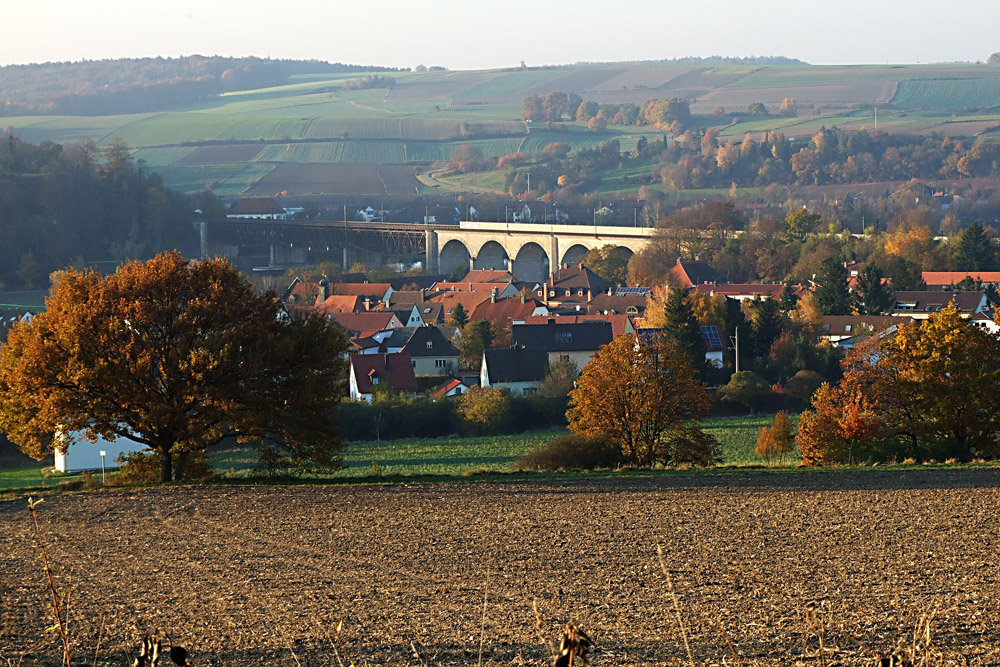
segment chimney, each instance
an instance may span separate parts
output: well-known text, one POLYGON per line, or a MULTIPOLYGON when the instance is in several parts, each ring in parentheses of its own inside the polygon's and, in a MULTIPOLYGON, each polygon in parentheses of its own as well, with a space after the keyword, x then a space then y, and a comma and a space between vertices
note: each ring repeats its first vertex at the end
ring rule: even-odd
POLYGON ((364 307, 365 311, 370 311, 371 307, 371 301, 369 297, 365 297, 364 302, 364 307))
POLYGON ((526 297, 524 293, 522 292, 520 295, 520 302, 523 304, 527 303, 526 302, 526 297))
POLYGON ((555 319, 551 317, 550 316, 547 320, 547 324, 550 325, 555 325, 556 323, 555 319))
POLYGON ((384 360, 384 369, 388 371, 390 367, 390 354, 386 352, 383 356, 384 360))
POLYGON ((677 259, 676 263, 679 265, 680 265, 682 261, 682 257, 678 256, 677 259))
POLYGON ((591 288, 588 287, 586 291, 586 295, 587 303, 591 301, 593 297, 591 288))
POLYGON ((567 269, 569 268, 569 264, 568 263, 564 263, 562 266, 563 269, 567 269))
POLYGON ((584 268, 584 266, 582 262, 578 264, 578 268, 582 271, 584 268))
POLYGON ((699 252, 695 256, 695 261, 701 261, 701 257, 699 252))
POLYGON ((328 285, 325 276, 318 282, 318 303, 324 302, 328 297, 328 285))

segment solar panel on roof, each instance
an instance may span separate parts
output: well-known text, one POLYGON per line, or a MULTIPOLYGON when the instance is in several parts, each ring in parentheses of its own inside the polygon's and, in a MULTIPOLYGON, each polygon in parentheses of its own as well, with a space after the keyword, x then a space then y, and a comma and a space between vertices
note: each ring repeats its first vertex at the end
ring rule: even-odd
POLYGON ((615 296, 647 296, 651 290, 647 287, 618 287, 615 292, 615 296))
POLYGON ((711 326, 701 326, 700 329, 702 335, 708 342, 713 349, 722 349, 723 347, 721 337, 717 327, 711 326))

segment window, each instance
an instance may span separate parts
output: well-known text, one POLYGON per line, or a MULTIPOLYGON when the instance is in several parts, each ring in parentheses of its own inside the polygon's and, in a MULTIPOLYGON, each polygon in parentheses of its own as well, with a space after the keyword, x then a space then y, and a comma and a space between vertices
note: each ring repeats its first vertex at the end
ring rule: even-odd
POLYGON ((426 341, 426 348, 429 349, 433 349, 433 342, 431 341, 426 341))
POLYGON ((448 364, 447 360, 443 359, 438 359, 436 360, 435 361, 435 367, 438 368, 444 368, 448 366, 448 364))
POLYGON ((538 389, 534 387, 526 387, 522 390, 524 395, 532 395, 537 393, 538 389))
POLYGON ((846 333, 850 333, 852 330, 852 325, 848 324, 844 327, 845 334, 846 333))
POLYGON ((571 361, 570 360, 570 355, 566 354, 561 354, 559 357, 560 361, 565 362, 571 361))
POLYGON ((572 342, 572 331, 560 331, 555 334, 555 341, 559 343, 565 343, 572 342))

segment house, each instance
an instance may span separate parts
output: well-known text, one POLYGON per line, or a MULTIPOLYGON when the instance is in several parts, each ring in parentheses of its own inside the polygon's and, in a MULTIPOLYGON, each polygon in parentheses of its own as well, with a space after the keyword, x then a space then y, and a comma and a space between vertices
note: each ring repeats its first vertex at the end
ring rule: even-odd
POLYGON ((534 202, 519 202, 510 209, 511 221, 517 223, 566 223, 569 219, 569 215, 562 211, 557 207, 542 201, 536 201, 534 202))
POLYGON ((700 256, 696 256, 695 260, 691 261, 678 257, 676 263, 669 271, 667 277, 667 282, 688 289, 700 284, 711 283, 718 283, 722 281, 722 276, 707 263, 700 260, 700 256))
POLYGON ((706 347, 705 356, 705 362, 715 368, 722 368, 723 364, 723 355, 726 349, 719 328, 715 325, 699 326, 700 332, 705 342, 706 347))
POLYGON ((16 311, 0 310, 0 343, 6 342, 8 336, 13 327, 20 322, 30 323, 33 317, 33 313, 29 311, 16 311))
POLYGON ((427 301, 440 304, 442 307, 442 314, 443 321, 448 322, 454 307, 460 303, 466 313, 471 315, 480 304, 490 300, 490 294, 482 292, 450 292, 432 292, 427 295, 427 301))
POLYGON ((243 219, 258 219, 285 220, 289 217, 284 208, 277 204, 276 200, 269 198, 242 198, 226 213, 226 218, 243 219))
POLYGON ((522 294, 518 296, 504 299, 491 299, 478 305, 469 318, 470 321, 480 321, 484 320, 496 323, 499 327, 509 330, 514 323, 523 322, 527 319, 534 316, 547 316, 550 312, 540 301, 526 297, 522 294))
POLYGON ((646 310, 648 290, 646 294, 610 294, 604 293, 598 294, 592 298, 588 305, 588 313, 593 314, 613 315, 617 314, 636 315, 642 315, 646 310))
POLYGON ((376 387, 387 385, 393 392, 413 394, 417 393, 417 384, 409 354, 398 353, 396 354, 362 355, 351 355, 350 362, 349 393, 351 400, 371 402, 373 391, 376 387))
POLYGON ((366 299, 373 304, 378 302, 389 303, 393 290, 389 283, 342 283, 338 282, 329 286, 330 294, 349 296, 357 296, 364 300, 366 299))
POLYGON ((365 311, 364 305, 359 297, 355 295, 330 295, 321 301, 318 294, 316 304, 313 309, 325 314, 340 313, 356 313, 365 311))
POLYGON ((551 274, 536 293, 547 306, 555 306, 566 305, 575 306, 589 303, 594 296, 609 291, 612 285, 582 264, 572 265, 565 264, 556 272, 551 274))
POLYGON ((393 354, 401 352, 408 341, 416 330, 415 328, 402 327, 372 333, 371 335, 355 338, 350 341, 358 354, 393 354))
POLYGON ((575 324, 587 322, 609 322, 612 327, 612 336, 615 337, 626 334, 634 334, 636 329, 631 315, 586 314, 576 313, 567 315, 545 316, 533 316, 525 318, 523 322, 514 322, 520 324, 529 324, 542 325, 548 323, 549 319, 554 319, 556 323, 565 324, 575 324))
POLYGON ((927 319, 930 315, 939 311, 953 301, 960 312, 962 317, 967 319, 984 310, 987 304, 987 299, 984 292, 976 291, 899 291, 895 293, 895 303, 891 315, 909 317, 918 320, 927 319))
POLYGON ((96 443, 90 442, 80 430, 68 433, 62 433, 57 436, 59 443, 55 448, 54 459, 54 468, 60 472, 72 472, 107 469, 116 469, 120 466, 115 460, 122 454, 128 455, 147 449, 146 445, 125 437, 108 440, 99 436, 96 443))
POLYGON ((430 392, 430 398, 435 399, 446 397, 460 396, 466 393, 470 387, 460 379, 452 378, 439 385, 430 392))
POLYGON ((512 347, 539 350, 544 350, 547 354, 550 365, 561 360, 569 360, 574 362, 578 369, 583 369, 600 348, 612 340, 612 326, 610 322, 600 321, 589 321, 573 324, 561 324, 554 318, 550 318, 546 324, 513 324, 512 329, 512 347))
POLYGON ((487 295, 494 295, 498 298, 506 298, 515 296, 520 292, 511 280, 505 283, 497 282, 476 283, 467 281, 453 282, 442 281, 434 284, 434 291, 454 291, 481 292, 487 295))
POLYGON ((408 354, 411 358, 415 375, 421 377, 445 375, 457 368, 459 352, 438 327, 421 327, 414 330, 406 343, 402 348, 402 352, 408 354))
POLYGON ((980 328, 995 336, 1000 335, 1000 325, 996 321, 996 308, 991 308, 975 314, 970 318, 971 323, 975 326, 980 328))
POLYGON ((515 280, 513 273, 508 270, 471 269, 464 277, 462 282, 485 283, 507 283, 515 280))
POLYGON ((328 313, 327 315, 330 320, 346 331, 350 338, 367 335, 371 332, 375 332, 402 327, 401 323, 394 313, 388 312, 371 311, 356 313, 328 313))
POLYGON ((533 394, 537 392, 548 372, 549 364, 549 355, 544 349, 490 349, 484 351, 480 375, 480 385, 484 387, 494 387, 507 390, 514 394, 533 394))
POLYGON ((852 316, 823 316, 821 320, 820 339, 846 349, 852 348, 859 339, 882 332, 903 322, 911 322, 912 318, 894 316, 850 315, 852 316))
MULTIPOLYGON (((753 300, 758 298, 780 300, 786 286, 782 284, 725 284, 703 283, 694 286, 694 290, 699 294, 707 294, 713 296, 722 296, 740 301, 753 300)), ((793 287, 793 292, 798 296, 802 296, 806 289, 793 287)))

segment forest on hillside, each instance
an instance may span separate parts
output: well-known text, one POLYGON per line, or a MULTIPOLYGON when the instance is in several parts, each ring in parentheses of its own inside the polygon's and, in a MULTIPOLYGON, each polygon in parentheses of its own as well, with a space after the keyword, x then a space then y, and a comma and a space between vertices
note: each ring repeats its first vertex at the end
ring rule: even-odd
POLYGON ((90 142, 62 146, 51 143, 29 144, 9 134, 0 143, 0 289, 15 287, 30 289, 47 286, 50 271, 70 265, 82 267, 85 262, 144 257, 163 249, 186 248, 193 234, 188 215, 189 206, 184 197, 166 188, 159 176, 134 163, 128 148, 119 142, 113 142, 103 151, 90 142))
POLYGON ((176 58, 109 59, 89 61, 0 66, 0 115, 96 115, 138 113, 159 110, 226 92, 283 85, 294 74, 328 73, 332 74, 381 71, 392 68, 341 64, 321 61, 276 60, 251 57, 237 58, 194 55, 176 58))

